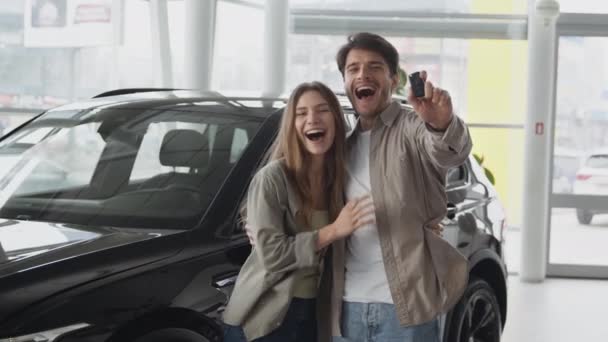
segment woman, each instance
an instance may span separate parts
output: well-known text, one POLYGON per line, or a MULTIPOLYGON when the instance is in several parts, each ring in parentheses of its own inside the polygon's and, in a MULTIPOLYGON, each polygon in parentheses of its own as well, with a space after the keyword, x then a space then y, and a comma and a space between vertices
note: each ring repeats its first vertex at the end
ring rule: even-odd
POLYGON ((240 271, 233 293, 224 314, 225 327, 224 342, 317 341, 316 301, 322 270, 322 258, 325 247, 338 239, 344 238, 360 227, 373 221, 373 210, 369 198, 362 198, 343 206, 343 195, 345 175, 345 122, 339 103, 332 91, 320 82, 300 84, 292 93, 284 112, 279 133, 270 162, 257 173, 250 186, 247 201, 247 220, 253 231, 255 244, 250 255, 240 271))

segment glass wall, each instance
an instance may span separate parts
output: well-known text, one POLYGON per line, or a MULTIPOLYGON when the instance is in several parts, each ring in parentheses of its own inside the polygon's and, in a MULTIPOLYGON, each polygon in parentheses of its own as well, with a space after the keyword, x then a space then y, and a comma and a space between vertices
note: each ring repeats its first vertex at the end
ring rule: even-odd
MULTIPOLYGON (((2 104, 19 108, 45 108, 69 101, 75 98, 89 97, 112 88, 148 85, 152 82, 150 70, 151 65, 149 3, 145 1, 125 1, 124 10, 124 32, 121 45, 79 46, 65 47, 66 42, 60 37, 44 46, 37 46, 24 41, 24 27, 13 31, 14 41, 3 45, 0 57, 0 74, 3 80, 0 84, 0 93, 4 95, 12 95, 12 102, 2 104)), ((23 1, 17 1, 22 6, 11 6, 15 11, 10 14, 12 21, 24 21, 24 8, 23 1)), ((0 5, 0 12, 8 7, 4 0, 0 5)), ((111 20, 122 21, 121 16, 117 15, 111 20)))
POLYGON ((608 265, 608 253, 605 247, 608 242, 608 173, 608 63, 608 37, 561 36, 559 42, 556 113, 556 128, 554 138, 553 165, 553 207, 550 213, 550 251, 549 262, 553 264, 604 266, 608 265))
POLYGON ((61 26, 36 19, 35 15, 37 6, 52 6, 53 1, 44 1, 2 0, 0 4, 0 87, 0 127, 10 128, 15 126, 40 110, 52 107, 79 99, 87 98, 108 90, 119 88, 152 86, 154 74, 152 70, 153 55, 151 49, 149 2, 141 0, 124 1, 122 7, 115 7, 113 0, 97 1, 89 1, 96 6, 103 6, 101 13, 106 13, 107 17, 101 18, 93 18, 91 13, 82 13, 80 20, 81 27, 87 17, 92 21, 100 20, 111 25, 124 25, 122 36, 111 33, 109 37, 102 37, 103 33, 82 29, 82 32, 69 30, 69 22, 61 22, 61 26), (68 37, 87 36, 89 33, 91 42, 75 42, 68 37), (44 41, 34 39, 41 36, 44 41))
POLYGON ((263 76, 264 14, 263 8, 252 7, 219 0, 217 10, 216 32, 212 84, 213 89, 244 91, 255 91, 260 92, 263 76), (245 26, 235 23, 247 23, 245 26))

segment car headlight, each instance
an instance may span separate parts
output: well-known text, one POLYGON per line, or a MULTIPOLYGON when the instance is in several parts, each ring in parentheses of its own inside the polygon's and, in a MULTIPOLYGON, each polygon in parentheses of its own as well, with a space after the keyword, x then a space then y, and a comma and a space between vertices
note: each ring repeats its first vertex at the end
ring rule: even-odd
POLYGON ((79 323, 72 325, 58 328, 46 331, 22 336, 5 338, 0 338, 0 342, 52 342, 62 335, 77 330, 90 326, 89 324, 83 323, 79 323))

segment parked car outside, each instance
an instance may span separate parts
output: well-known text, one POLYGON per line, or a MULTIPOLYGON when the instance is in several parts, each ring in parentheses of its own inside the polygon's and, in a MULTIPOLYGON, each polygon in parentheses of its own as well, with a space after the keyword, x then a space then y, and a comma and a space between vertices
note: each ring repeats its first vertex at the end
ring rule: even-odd
MULTIPOLYGON (((252 249, 238 217, 238 210, 253 174, 263 165, 269 148, 276 135, 284 104, 284 99, 253 97, 227 97, 219 94, 188 91, 146 91, 124 90, 101 95, 93 99, 49 110, 0 140, 0 154, 16 147, 27 136, 43 129, 46 133, 18 154, 13 166, 0 179, 0 341, 92 342, 221 341, 220 317, 240 268, 252 249), (62 178, 49 177, 60 168, 62 178)), ((472 157, 462 165, 449 170, 447 178, 448 213, 444 221, 444 237, 469 259, 470 282, 461 300, 441 321, 444 341, 499 341, 507 311, 507 273, 503 255, 504 212, 495 190, 472 157)), ((352 108, 343 100, 348 122, 353 123, 352 108)))
MULTIPOLYGON (((574 194, 581 195, 608 196, 608 148, 593 152, 586 160, 582 168, 577 171, 573 189, 574 194)), ((602 210, 583 208, 577 208, 577 218, 579 223, 587 225, 591 223, 594 215, 608 213, 608 210, 602 210)))
POLYGON ((555 147, 553 158, 553 162, 552 193, 573 193, 573 185, 576 178, 576 173, 580 167, 582 159, 580 151, 561 147, 555 147))

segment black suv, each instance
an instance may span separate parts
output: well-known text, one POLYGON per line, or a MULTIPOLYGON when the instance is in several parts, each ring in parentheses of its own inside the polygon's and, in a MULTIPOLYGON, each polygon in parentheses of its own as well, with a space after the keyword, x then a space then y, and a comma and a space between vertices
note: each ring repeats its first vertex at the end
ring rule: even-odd
MULTIPOLYGON (((250 245, 239 222, 238 209, 253 174, 264 162, 264 157, 276 134, 284 103, 282 99, 225 97, 218 94, 187 91, 125 91, 99 95, 94 99, 49 110, 4 136, 0 142, 0 342, 138 341, 221 341, 220 316, 240 267, 250 252, 250 245)), ((445 341, 499 341, 506 317, 506 271, 502 251, 503 212, 495 191, 474 159, 470 158, 464 165, 450 170, 447 180, 449 205, 444 236, 470 259, 470 284, 461 301, 442 321, 445 341)), ((353 115, 347 115, 347 122, 353 123, 353 115)), ((345 111, 352 114, 352 109, 345 105, 345 111)))

